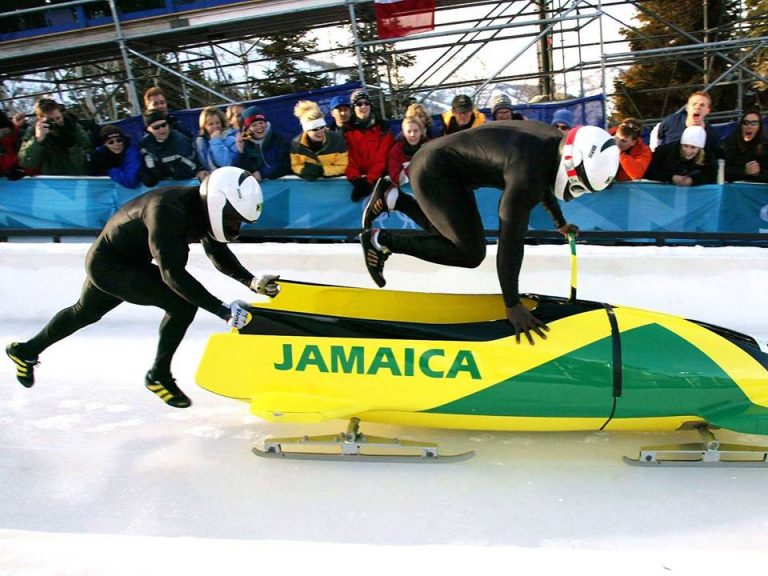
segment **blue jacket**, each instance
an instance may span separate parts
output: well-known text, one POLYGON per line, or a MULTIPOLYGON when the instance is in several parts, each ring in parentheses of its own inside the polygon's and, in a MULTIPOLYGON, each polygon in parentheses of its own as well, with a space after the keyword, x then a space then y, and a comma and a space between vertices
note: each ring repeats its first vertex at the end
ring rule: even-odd
POLYGON ((233 165, 237 156, 237 149, 231 149, 228 145, 228 133, 224 133, 221 138, 215 138, 211 139, 208 135, 198 136, 195 140, 195 150, 199 161, 206 170, 210 171, 223 166, 229 166, 233 165))
POLYGON ((141 158, 138 147, 133 145, 128 138, 122 154, 118 156, 114 154, 103 145, 97 147, 94 153, 93 162, 96 174, 106 174, 113 180, 119 184, 127 188, 137 188, 141 183, 140 175, 141 165, 141 158))
POLYGON ((260 145, 256 144, 251 140, 246 140, 243 153, 239 155, 234 165, 250 172, 259 171, 263 179, 277 179, 290 173, 290 158, 289 154, 290 144, 283 136, 273 130, 270 125, 265 136, 260 145))

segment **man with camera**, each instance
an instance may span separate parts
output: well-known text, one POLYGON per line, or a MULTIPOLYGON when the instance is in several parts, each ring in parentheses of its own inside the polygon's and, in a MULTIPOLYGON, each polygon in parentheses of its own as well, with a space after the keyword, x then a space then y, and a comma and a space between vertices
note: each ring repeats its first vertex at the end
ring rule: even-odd
POLYGON ((36 124, 28 128, 19 152, 19 165, 37 174, 48 175, 63 175, 74 176, 90 174, 89 160, 92 146, 90 137, 74 116, 66 112, 64 106, 51 99, 42 98, 35 105, 36 124))

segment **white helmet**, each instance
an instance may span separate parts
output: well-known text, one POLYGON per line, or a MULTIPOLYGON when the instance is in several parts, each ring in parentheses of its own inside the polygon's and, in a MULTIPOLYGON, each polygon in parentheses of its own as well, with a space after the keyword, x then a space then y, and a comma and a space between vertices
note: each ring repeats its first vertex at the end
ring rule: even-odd
POLYGON ((614 180, 619 167, 619 159, 620 151, 613 137, 603 129, 595 126, 579 126, 572 129, 566 134, 554 189, 555 195, 562 200, 570 200, 585 193, 603 190, 614 180))
POLYGON ((215 169, 202 182, 199 189, 204 211, 207 217, 209 235, 214 239, 223 243, 231 241, 238 237, 241 223, 246 222, 252 223, 258 219, 262 210, 263 198, 259 183, 248 171, 231 166, 215 169))

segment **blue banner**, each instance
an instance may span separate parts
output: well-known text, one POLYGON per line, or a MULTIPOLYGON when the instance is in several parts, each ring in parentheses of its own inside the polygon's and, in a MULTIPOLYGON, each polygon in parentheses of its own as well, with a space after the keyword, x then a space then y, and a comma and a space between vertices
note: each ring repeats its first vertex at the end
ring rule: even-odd
MULTIPOLYGON (((633 231, 743 233, 755 234, 768 232, 768 185, 745 183, 689 187, 640 181, 616 184, 606 191, 581 197, 577 200, 562 204, 565 217, 585 231, 633 231)), ((102 227, 119 206, 148 189, 129 190, 106 178, 34 177, 12 182, 0 179, 0 229, 97 229, 102 227)), ((344 177, 309 182, 293 176, 262 182, 266 210, 252 229, 278 230, 318 230, 336 229, 354 231, 359 229, 363 204, 350 201, 351 186, 344 177)), ((486 230, 498 230, 499 189, 482 188, 476 191, 478 205, 486 230)), ((540 205, 532 213, 530 226, 531 230, 553 230, 553 222, 540 205)), ((416 228, 415 224, 401 214, 393 213, 381 222, 384 227, 402 229, 416 228)), ((183 182, 163 182, 159 185, 197 185, 196 181, 183 182)))

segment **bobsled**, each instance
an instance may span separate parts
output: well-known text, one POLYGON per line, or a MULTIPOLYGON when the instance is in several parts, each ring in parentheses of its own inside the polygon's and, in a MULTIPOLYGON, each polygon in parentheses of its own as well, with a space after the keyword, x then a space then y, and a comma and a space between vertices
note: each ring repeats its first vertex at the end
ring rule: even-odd
POLYGON ((335 437, 277 439, 254 451, 262 455, 334 456, 363 457, 368 446, 389 457, 386 448, 407 451, 415 448, 417 459, 440 459, 433 445, 406 446, 402 441, 367 437, 357 428, 362 421, 417 427, 504 431, 651 431, 698 430, 705 439, 700 443, 643 449, 639 458, 626 460, 645 464, 720 462, 766 465, 766 449, 758 446, 721 445, 711 432, 716 427, 747 434, 768 435, 768 356, 749 335, 702 322, 651 311, 584 300, 529 294, 522 296, 522 303, 550 328, 545 339, 537 337, 534 345, 517 341, 500 294, 434 294, 335 286, 281 280, 277 298, 251 304, 252 321, 239 331, 211 335, 196 374, 198 385, 211 392, 248 403, 253 414, 267 421, 308 424, 337 419, 349 419, 347 431, 335 437))

